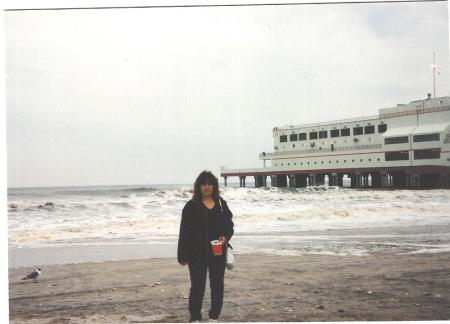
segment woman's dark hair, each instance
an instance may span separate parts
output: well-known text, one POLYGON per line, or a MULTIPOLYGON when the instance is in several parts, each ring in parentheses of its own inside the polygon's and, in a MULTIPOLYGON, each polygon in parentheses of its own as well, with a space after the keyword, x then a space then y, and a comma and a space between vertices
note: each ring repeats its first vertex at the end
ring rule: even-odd
POLYGON ((220 196, 219 185, 218 179, 209 171, 203 171, 197 178, 194 185, 194 190, 192 200, 197 201, 201 200, 202 198, 201 190, 200 186, 205 184, 208 183, 212 185, 213 185, 213 190, 212 197, 214 200, 218 200, 220 196))

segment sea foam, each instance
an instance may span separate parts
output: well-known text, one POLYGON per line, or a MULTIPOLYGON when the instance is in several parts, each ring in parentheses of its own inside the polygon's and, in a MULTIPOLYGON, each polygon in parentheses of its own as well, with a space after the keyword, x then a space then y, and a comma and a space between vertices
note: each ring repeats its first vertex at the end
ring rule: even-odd
MULTIPOLYGON (((431 242, 428 247, 439 243, 439 249, 446 249, 449 243, 445 230, 450 227, 450 190, 370 190, 323 186, 302 188, 221 188, 222 196, 227 202, 234 216, 235 230, 234 242, 239 242, 240 253, 276 251, 280 253, 358 253, 371 250, 370 240, 379 240, 376 234, 387 234, 390 238, 384 237, 381 245, 388 248, 394 237, 403 233, 402 240, 408 245, 410 241, 431 242), (258 246, 258 241, 265 240, 269 237, 272 241, 271 246, 258 246), (326 238, 328 248, 322 249, 316 243, 326 238), (351 248, 349 242, 361 234, 356 245, 351 248), (302 239, 307 236, 312 243, 311 247, 302 239), (411 240, 406 234, 415 236, 411 240), (439 242, 432 243, 437 237, 439 242), (421 226, 422 230, 413 229, 421 226)), ((191 196, 193 190, 188 186, 174 186, 102 187, 8 189, 8 208, 9 245, 16 248, 60 246, 71 244, 117 244, 135 242, 157 242, 159 238, 167 238, 176 244, 182 209, 191 196)))

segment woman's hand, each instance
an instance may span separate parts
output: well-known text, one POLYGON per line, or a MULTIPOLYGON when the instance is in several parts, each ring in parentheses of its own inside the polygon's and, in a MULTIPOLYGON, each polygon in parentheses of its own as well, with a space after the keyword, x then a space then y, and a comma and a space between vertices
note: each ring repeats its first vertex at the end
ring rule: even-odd
POLYGON ((179 264, 183 266, 188 265, 188 262, 179 262, 179 264))
POLYGON ((226 237, 222 236, 219 238, 219 241, 221 241, 222 245, 226 244, 227 240, 226 237))

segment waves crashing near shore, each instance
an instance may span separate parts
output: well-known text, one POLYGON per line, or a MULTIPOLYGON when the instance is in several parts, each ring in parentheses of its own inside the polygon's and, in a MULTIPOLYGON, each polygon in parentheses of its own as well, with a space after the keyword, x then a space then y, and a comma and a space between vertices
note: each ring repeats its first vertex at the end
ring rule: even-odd
MULTIPOLYGON (((81 242, 85 243, 144 240, 156 237, 177 236, 183 206, 191 198, 192 190, 187 186, 174 186, 162 188, 142 187, 107 187, 14 189, 8 190, 8 207, 9 245, 19 247, 66 244, 81 242)), ((360 190, 345 188, 324 186, 295 189, 285 188, 222 188, 222 195, 233 212, 237 235, 263 235, 267 233, 287 234, 347 228, 361 228, 418 225, 448 225, 450 217, 450 192, 446 190, 360 190)))

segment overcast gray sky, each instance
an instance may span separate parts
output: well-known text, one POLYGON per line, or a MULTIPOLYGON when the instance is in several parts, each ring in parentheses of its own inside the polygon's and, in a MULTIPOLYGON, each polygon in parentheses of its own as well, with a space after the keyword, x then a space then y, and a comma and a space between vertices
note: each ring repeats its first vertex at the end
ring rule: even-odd
POLYGON ((9 187, 191 183, 202 170, 209 169, 219 176, 221 164, 231 168, 263 167, 257 154, 273 151, 272 127, 376 115, 379 109, 426 98, 433 90, 433 52, 436 58, 436 96, 448 96, 450 91, 448 7, 446 2, 425 3, 401 3, 170 8, 46 10, 5 12, 6 77, 7 179, 9 187))

